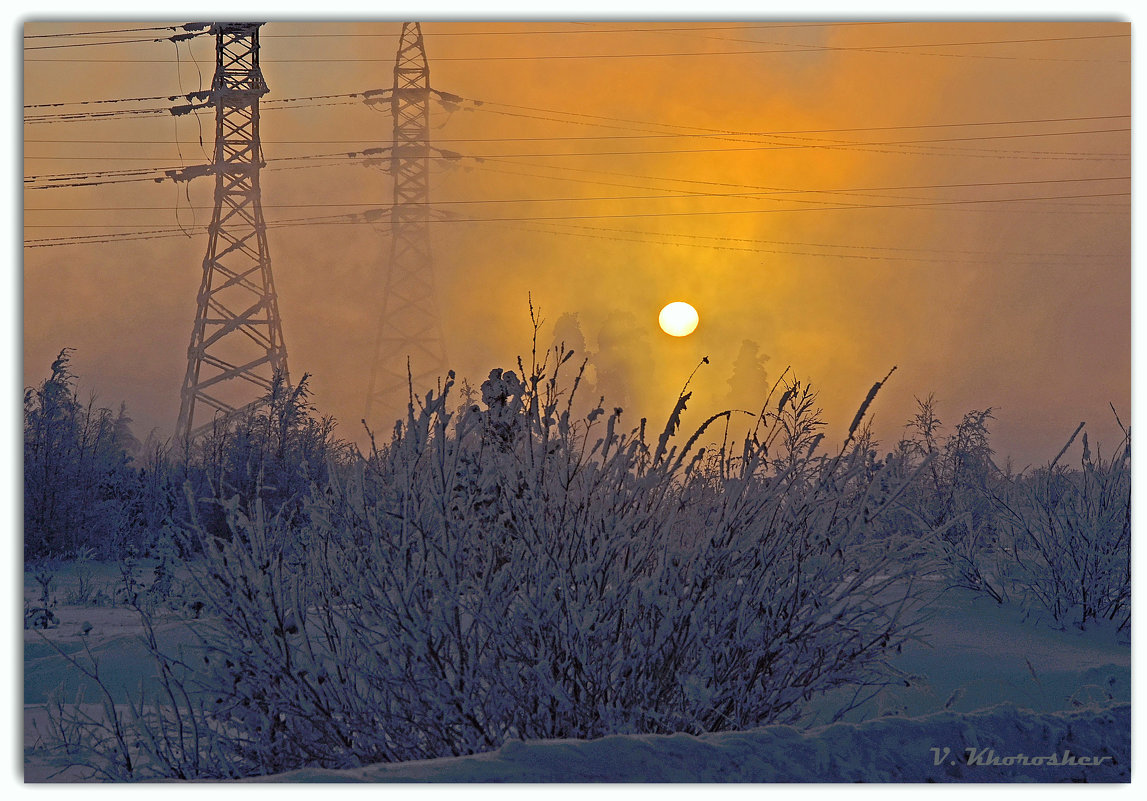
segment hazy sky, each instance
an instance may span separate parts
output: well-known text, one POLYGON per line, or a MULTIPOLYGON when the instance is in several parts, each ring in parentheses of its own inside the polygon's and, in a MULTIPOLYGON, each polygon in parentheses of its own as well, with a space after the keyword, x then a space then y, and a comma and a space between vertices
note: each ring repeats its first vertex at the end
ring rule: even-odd
MULTIPOLYGON (((758 344, 770 380, 787 366, 819 388, 831 434, 841 435, 873 383, 899 367, 873 407, 877 435, 890 447, 913 411, 913 398, 934 392, 947 425, 970 409, 995 408, 994 447, 1022 465, 1052 458, 1081 420, 1099 441, 1116 444, 1111 402, 1129 422, 1131 385, 1130 24, 1078 22, 818 22, 425 22, 423 26, 433 85, 466 101, 432 109, 435 144, 464 158, 436 159, 432 178, 434 266, 450 364, 477 384, 493 366, 507 367, 530 347, 529 298, 542 310, 545 346, 559 317, 575 313, 590 351, 624 368, 631 384, 627 418, 648 415, 658 430, 688 374, 704 355, 711 361, 694 378, 694 419, 727 403, 733 364, 745 339, 758 344), (657 311, 672 299, 692 302, 702 315, 696 334, 677 340, 657 329, 657 311)), ((41 381, 61 347, 75 347, 74 368, 108 406, 126 400, 138 436, 173 431, 211 212, 212 181, 153 181, 163 168, 208 163, 214 114, 171 116, 166 100, 125 100, 185 94, 211 85, 214 42, 207 36, 175 46, 157 21, 24 25, 24 384, 41 381)), ((356 216, 389 203, 392 178, 381 168, 345 154, 388 144, 390 111, 348 95, 390 86, 400 22, 269 22, 261 30, 263 72, 271 91, 262 102, 263 207, 292 375, 312 372, 319 409, 339 419, 344 437, 359 437, 390 231, 356 216)))

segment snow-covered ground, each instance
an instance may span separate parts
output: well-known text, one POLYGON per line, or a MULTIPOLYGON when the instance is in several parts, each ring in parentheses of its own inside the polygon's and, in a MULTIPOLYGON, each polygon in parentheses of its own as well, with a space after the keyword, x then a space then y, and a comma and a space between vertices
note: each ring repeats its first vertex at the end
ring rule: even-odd
POLYGON ((747 731, 694 736, 616 735, 590 741, 509 742, 496 752, 464 757, 370 766, 348 771, 300 770, 259 781, 322 782, 656 782, 996 782, 1027 781, 1118 782, 1130 779, 1127 749, 1131 705, 1060 713, 1033 713, 1008 704, 978 713, 943 712, 916 718, 883 718, 859 724, 840 723, 804 732, 783 725, 747 731), (1087 764, 1075 764, 1085 754, 1087 764))
MULTIPOLYGON (((1130 650, 1127 633, 1099 626, 1086 631, 1057 631, 1041 619, 1024 619, 1018 610, 963 591, 949 591, 931 604, 926 641, 907 645, 895 665, 909 676, 902 687, 888 690, 841 723, 802 731, 782 726, 702 736, 614 736, 592 741, 510 742, 495 752, 467 757, 365 767, 348 771, 303 770, 269 778, 278 781, 599 782, 854 782, 1128 781, 1130 776, 1130 650)), ((89 647, 113 693, 135 693, 151 671, 134 613, 117 607, 66 604, 69 577, 61 574, 57 585, 59 626, 43 632, 24 631, 25 781, 44 781, 56 774, 63 762, 44 748, 45 701, 62 684, 69 699, 83 683, 46 639, 70 654, 89 647)), ((174 618, 156 628, 163 647, 193 641, 194 633, 174 618)), ((25 576, 25 597, 34 601, 40 589, 31 576, 25 576)), ((104 566, 95 580, 115 586, 115 570, 104 566)), ((99 700, 88 686, 85 701, 99 700)), ((67 772, 53 776, 58 780, 77 776, 67 772)))

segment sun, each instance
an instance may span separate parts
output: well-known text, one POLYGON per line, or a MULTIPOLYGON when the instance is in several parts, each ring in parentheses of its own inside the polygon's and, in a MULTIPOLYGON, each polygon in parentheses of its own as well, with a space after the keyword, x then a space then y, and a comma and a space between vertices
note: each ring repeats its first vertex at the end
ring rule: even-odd
POLYGON ((659 325, 666 333, 676 337, 683 337, 692 333, 697 328, 699 321, 699 315, 695 308, 688 303, 678 301, 667 304, 659 313, 659 325))

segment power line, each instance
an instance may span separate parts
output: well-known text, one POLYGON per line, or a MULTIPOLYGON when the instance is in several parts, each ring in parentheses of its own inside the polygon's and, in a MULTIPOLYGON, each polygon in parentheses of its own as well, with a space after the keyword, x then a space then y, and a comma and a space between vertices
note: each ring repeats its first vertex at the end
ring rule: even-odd
MULTIPOLYGON (((796 250, 784 247, 758 247, 729 244, 720 244, 692 241, 670 241, 667 237, 688 235, 672 234, 659 234, 621 229, 595 229, 601 231, 613 231, 617 233, 585 233, 577 231, 537 227, 528 225, 516 226, 521 230, 533 231, 537 233, 573 236, 638 244, 686 247, 746 253, 888 262, 928 263, 970 265, 998 265, 1000 257, 1018 255, 1031 260, 1018 263, 1023 264, 1045 264, 1051 256, 1064 258, 1069 265, 1085 258, 1089 261, 1096 258, 1096 254, 998 254, 984 251, 982 255, 991 256, 991 260, 959 259, 948 257, 892 256, 883 254, 836 253, 796 250), (638 234, 637 237, 617 236, 624 233, 638 234)), ((1121 254, 1105 254, 1107 258, 1125 259, 1121 254)), ((832 245, 828 246, 808 245, 812 247, 851 247, 832 245)), ((875 250, 899 250, 894 248, 869 248, 875 250)), ((592 229, 587 226, 575 226, 581 228, 592 229)))
MULTIPOLYGON (((1003 60, 1019 60, 1065 62, 1113 62, 1108 59, 1070 58, 1054 57, 1023 56, 971 53, 949 53, 919 52, 911 53, 897 48, 904 47, 929 47, 938 45, 918 44, 909 45, 841 46, 823 46, 825 49, 849 52, 870 52, 874 53, 986 59, 1003 60)), ((724 36, 706 36, 699 30, 688 33, 678 33, 648 29, 652 32, 667 33, 672 36, 696 36, 706 39, 725 42, 780 45, 788 47, 802 47, 820 50, 822 46, 807 45, 796 43, 771 42, 754 39, 737 38, 724 36)), ((1126 60, 1115 60, 1114 63, 1126 63, 1126 60)), ((898 24, 913 24, 910 22, 898 24)))
MULTIPOLYGON (((852 259, 923 263, 998 264, 1001 257, 1045 262, 1050 259, 1062 259, 1072 262, 1085 257, 1089 262, 1098 259, 1125 259, 1126 255, 1115 253, 1065 253, 1005 252, 824 244, 698 235, 597 227, 564 223, 542 223, 552 228, 529 228, 540 223, 527 221, 517 229, 552 235, 577 236, 642 244, 654 244, 670 246, 686 246, 725 251, 809 256, 819 258, 852 259), (990 260, 980 260, 803 251, 792 249, 797 247, 912 253, 991 256, 990 260), (707 241, 691 242, 673 242, 668 237, 707 241), (740 245, 767 245, 772 247, 744 247, 740 245)), ((188 238, 186 232, 173 228, 149 229, 132 234, 98 234, 25 240, 25 247, 34 248, 83 244, 110 244, 120 242, 181 237, 188 238)), ((297 230, 300 225, 356 225, 367 224, 377 227, 386 210, 380 208, 373 218, 361 214, 316 218, 300 218, 268 222, 268 228, 291 228, 297 230)), ((483 220, 472 218, 460 222, 524 222, 520 220, 483 220)))
POLYGON ((49 108, 80 105, 112 104, 116 103, 139 102, 147 102, 160 100, 175 101, 186 97, 187 96, 156 96, 133 98, 107 99, 36 104, 24 104, 23 109, 49 108))
MULTIPOLYGON (((1080 257, 1079 253, 1049 252, 1001 252, 986 250, 959 249, 915 248, 895 246, 866 246, 847 244, 796 242, 790 241, 720 236, 651 231, 568 224, 559 224, 566 228, 616 234, 629 234, 661 238, 668 237, 737 243, 774 245, 790 247, 805 247, 871 251, 888 251, 892 252, 979 255, 998 257, 1039 258, 1063 258, 1074 259, 1080 257)), ((1088 258, 1125 258, 1126 254, 1090 252, 1086 254, 1088 258)))
MULTIPOLYGON (((1012 180, 999 182, 971 182, 944 184, 924 184, 872 187, 858 187, 823 189, 808 189, 694 179, 676 178, 569 167, 556 167, 538 164, 534 166, 556 170, 630 178, 649 181, 659 181, 763 192, 806 193, 829 194, 840 193, 906 191, 938 189, 979 188, 998 186, 1032 185, 1050 183, 1070 183, 1090 181, 1127 180, 1132 176, 1107 176, 1095 178, 1079 178, 1012 180)), ((609 185, 627 188, 657 189, 659 187, 637 186, 630 184, 610 184, 602 181, 555 176, 539 175, 535 173, 507 173, 519 175, 599 185, 609 185)), ((698 190, 696 194, 712 194, 698 190)), ((489 169, 485 164, 479 166, 489 169)))
MULTIPOLYGON (((746 141, 743 137, 762 136, 752 132, 679 125, 659 122, 643 121, 574 112, 469 99, 456 97, 455 100, 474 104, 474 110, 487 111, 494 113, 571 124, 658 133, 660 129, 674 129, 681 131, 698 132, 740 142, 746 141), (545 115, 562 114, 576 119, 566 119, 549 116, 522 115, 485 108, 489 105, 539 112, 545 115)), ((1014 157, 1030 159, 1061 156, 1099 159, 1126 158, 1122 153, 1093 154, 1054 152, 1032 152, 1024 151, 1014 157)), ((880 126, 870 128, 838 129, 842 132, 868 130, 891 130, 938 127, 953 127, 957 124, 939 124, 880 126)), ((1128 115, 1106 115, 1098 119, 1127 119, 1128 115)), ((991 120, 982 122, 964 123, 958 125, 992 125, 991 120)), ((867 147, 872 152, 882 152, 871 149, 876 143, 856 143, 867 147)), ((961 156, 968 154, 967 149, 955 152, 961 156)), ((1007 153, 1018 153, 1015 151, 1003 151, 1007 153)))
POLYGON ((91 42, 82 42, 48 45, 25 47, 25 51, 53 49, 62 49, 84 47, 103 46, 133 44, 167 42, 171 38, 152 38, 148 39, 141 39, 91 42))
POLYGON ((115 29, 107 29, 95 31, 77 31, 48 34, 24 34, 23 39, 29 39, 56 38, 80 36, 90 36, 125 33, 133 33, 161 31, 194 30, 204 25, 202 24, 190 23, 186 25, 115 29))
MULTIPOLYGON (((790 189, 764 185, 717 181, 709 179, 671 177, 570 166, 539 163, 506 161, 510 165, 531 167, 555 172, 629 179, 654 183, 659 182, 702 187, 745 189, 760 191, 775 191, 779 189, 790 189)), ((655 189, 662 188, 656 186, 615 183, 575 178, 563 175, 539 175, 535 173, 517 173, 500 168, 506 173, 574 182, 616 186, 633 189, 655 189)), ((488 163, 501 163, 500 159, 487 159, 486 162, 476 165, 480 169, 492 169, 488 163)), ((884 187, 883 191, 896 191, 912 189, 917 187, 884 187)), ((826 193, 830 190, 806 190, 818 193, 826 193)), ((880 188, 870 188, 864 191, 881 191, 880 188)))
MULTIPOLYGON (((166 37, 159 37, 115 40, 103 40, 40 45, 24 46, 24 52, 39 50, 73 48, 130 44, 174 42, 179 43, 205 35, 209 31, 197 31, 186 33, 179 33, 166 37)), ((155 30, 186 30, 188 26, 161 28, 155 30)))
MULTIPOLYGON (((823 133, 833 133, 911 130, 943 128, 1041 124, 1129 119, 1130 114, 1120 114, 1036 119, 891 125, 838 128, 777 130, 773 131, 746 131, 735 134, 744 137, 765 137, 823 133)), ((435 137, 435 143, 484 143, 507 142, 626 140, 681 138, 720 138, 727 135, 722 133, 663 132, 620 135, 610 134, 571 136, 463 138, 435 137)), ((25 139, 24 144, 116 144, 125 145, 150 144, 173 144, 170 139, 86 139, 25 139)), ((263 144, 360 144, 361 140, 303 139, 281 140, 263 138, 263 144)))
MULTIPOLYGON (((1089 135, 1109 133, 1128 133, 1132 129, 1128 127, 1077 131, 1033 132, 976 136, 880 141, 876 142, 823 139, 784 135, 760 135, 766 139, 795 139, 797 142, 775 142, 744 147, 681 148, 647 150, 559 152, 543 152, 468 154, 440 153, 430 157, 454 160, 460 157, 473 159, 535 157, 578 157, 672 155, 699 153, 728 153, 802 149, 862 149, 878 147, 922 147, 938 144, 1062 136, 1089 135)), ((1102 153, 1098 154, 1081 151, 1004 151, 1010 153, 1036 155, 1098 157, 1127 157, 1123 154, 1102 153)), ((163 161, 162 157, 134 156, 130 157, 98 156, 100 161, 163 161)), ((47 156, 25 155, 25 160, 91 160, 92 156, 47 156)), ((288 160, 300 158, 336 158, 348 155, 343 153, 332 153, 284 157, 277 160, 288 160)), ((455 144, 481 140, 455 139, 455 144)), ((969 151, 963 150, 959 155, 968 155, 969 151)))
MULTIPOLYGON (((429 219, 430 223, 485 222, 539 222, 598 219, 666 218, 784 213, 812 211, 937 208, 966 205, 1024 203, 1057 200, 1088 199, 1114 197, 1130 197, 1130 192, 1111 192, 1070 195, 913 201, 902 203, 880 204, 839 204, 835 206, 826 206, 774 209, 736 209, 664 212, 635 212, 603 214, 585 214, 549 216, 479 217, 446 217, 429 219)), ((24 228, 115 229, 135 227, 129 224, 103 225, 49 225, 25 224, 24 228)))
MULTIPOLYGON (((522 55, 444 56, 436 57, 436 61, 467 62, 610 59, 715 56, 732 56, 803 53, 826 51, 874 51, 897 53, 891 48, 906 48, 1022 44, 1128 38, 1130 33, 1062 37, 1049 37, 1006 40, 990 40, 963 42, 902 44, 881 46, 867 46, 863 48, 835 47, 820 45, 785 44, 786 49, 763 49, 716 51, 653 53, 542 54, 522 55)), ((389 58, 325 58, 273 59, 266 63, 290 63, 303 64, 352 62, 356 63, 391 62, 389 58)), ((24 61, 30 63, 65 61, 96 63, 167 63, 166 59, 59 59, 43 58, 24 61)), ((950 54, 959 57, 977 57, 964 54, 950 54)), ((932 54, 905 53, 915 55, 936 55, 932 54)))
MULTIPOLYGON (((1119 114, 1054 118, 1038 118, 1023 120, 978 121, 945 123, 924 123, 889 125, 841 127, 834 128, 755 131, 742 131, 694 128, 688 131, 668 133, 660 132, 649 132, 647 126, 684 127, 655 122, 635 123, 647 127, 639 128, 588 123, 551 117, 530 116, 529 118, 562 123, 643 131, 647 131, 641 138, 672 137, 676 136, 713 138, 730 137, 751 137, 793 135, 817 133, 847 133, 906 130, 918 130, 944 128, 1039 124, 1130 119, 1131 114, 1119 114)), ((583 137, 552 137, 574 139, 583 138, 592 139, 627 138, 613 135, 598 135, 583 137)), ((483 108, 478 110, 506 116, 510 113, 483 108)), ((436 141, 451 141, 440 139, 436 141)), ((597 119, 611 119, 601 117, 597 119)))
MULTIPOLYGON (((661 33, 666 32, 703 32, 723 30, 795 29, 813 27, 844 27, 860 25, 890 25, 907 23, 891 21, 874 21, 872 22, 835 22, 813 23, 771 24, 755 24, 701 27, 610 28, 512 31, 498 30, 458 31, 436 31, 431 34, 432 38, 463 36, 477 36, 481 37, 496 36, 591 34, 636 33, 645 32, 661 33)), ((398 38, 400 33, 376 33, 314 33, 292 34, 267 34, 264 39, 317 38, 332 38, 373 37, 398 38)))
MULTIPOLYGON (((729 136, 740 137, 760 135, 756 132, 739 130, 680 125, 646 120, 637 120, 556 109, 502 103, 495 101, 464 98, 457 99, 474 105, 473 110, 502 114, 506 113, 487 108, 491 106, 535 112, 547 115, 562 115, 580 119, 564 119, 548 116, 536 118, 548 121, 597 127, 617 128, 616 123, 626 123, 620 129, 647 132, 665 128, 716 136, 729 136), (602 121, 610 124, 603 126, 602 121)), ((1041 119, 1005 121, 979 121, 951 123, 902 124, 846 128, 776 131, 771 134, 837 133, 886 130, 897 130, 1013 124, 1120 119, 1130 119, 1129 114, 1088 117, 1045 118, 1041 119)))
MULTIPOLYGON (((769 195, 800 194, 848 194, 945 189, 959 189, 1088 182, 1130 180, 1132 176, 1114 176, 1112 177, 1045 179, 993 182, 981 182, 874 187, 857 187, 822 189, 802 189, 771 187, 760 187, 753 193, 737 192, 729 193, 691 192, 682 194, 589 196, 462 199, 440 200, 423 204, 431 206, 489 204, 524 204, 566 202, 595 202, 645 200, 710 199, 771 199, 769 195)), ((27 213, 41 212, 90 211, 110 212, 133 211, 171 211, 148 205, 144 206, 79 206, 28 208, 27 213)), ((263 209, 304 208, 375 207, 377 203, 355 202, 337 203, 326 202, 322 203, 263 203, 263 209)), ((192 206, 196 209, 209 209, 213 206, 192 206)), ((751 189, 744 185, 741 189, 751 189)))
MULTIPOLYGON (((133 102, 164 101, 172 102, 179 101, 205 101, 210 99, 210 91, 197 91, 184 94, 148 96, 142 97, 90 100, 61 102, 44 104, 24 104, 23 109, 56 107, 74 105, 105 104, 133 102)), ((274 99, 264 100, 265 103, 283 103, 299 101, 307 101, 320 99, 369 97, 383 94, 386 90, 371 89, 358 92, 274 99)))
MULTIPOLYGON (((157 167, 132 170, 76 172, 27 176, 25 180, 26 188, 55 188, 55 186, 42 186, 28 185, 29 182, 46 181, 56 184, 61 181, 70 186, 72 181, 90 178, 129 176, 151 176, 155 180, 180 180, 175 174, 181 169, 176 167, 161 168, 157 167)), ((271 160, 272 165, 286 161, 310 160, 312 159, 330 162, 354 159, 386 157, 385 148, 369 148, 361 151, 297 156, 271 160)), ((524 166, 531 166, 551 170, 582 172, 643 180, 679 180, 659 176, 637 175, 630 173, 613 172, 547 164, 534 164, 524 163, 524 166)), ((491 161, 496 162, 507 160, 521 156, 542 155, 546 154, 500 154, 496 156, 475 157, 471 156, 464 157, 476 160, 480 164, 491 161)), ((679 179, 691 183, 744 188, 746 185, 686 179, 679 179)), ((1107 155, 1121 160, 1127 157, 1122 154, 1085 154, 1077 155, 1095 160, 1107 159, 1107 155)), ((1038 157, 1067 154, 1052 152, 1028 151, 1014 158, 1029 157, 1038 157)), ((435 159, 457 160, 461 154, 433 155, 435 159)), ((751 188, 775 191, 776 187, 762 187, 756 186, 751 188)), ((755 148, 730 148, 730 152, 740 150, 751 150, 755 148)), ((660 152, 661 151, 631 151, 636 154, 660 152)), ((78 159, 82 157, 55 157, 62 158, 78 159)), ((812 147, 826 147, 822 143, 812 147)), ((796 145, 786 145, 790 148, 796 145)), ((863 145, 856 146, 863 149, 863 145)))
MULTIPOLYGON (((122 109, 103 112, 90 112, 78 111, 53 114, 25 115, 24 124, 44 124, 62 122, 76 122, 99 121, 144 116, 179 116, 209 112, 210 106, 206 104, 196 105, 195 101, 206 101, 208 93, 196 92, 185 96, 146 98, 137 100, 174 100, 186 98, 192 102, 178 106, 144 109, 122 109)), ((277 111, 285 108, 308 107, 342 104, 350 104, 354 98, 366 98, 370 95, 369 92, 335 95, 324 95, 300 98, 289 98, 265 101, 268 107, 262 111, 277 111), (315 103, 310 101, 333 99, 346 98, 338 103, 315 103)), ((37 106, 25 106, 25 108, 41 107, 45 108, 60 105, 81 105, 81 102, 72 102, 65 104, 41 104, 37 106)), ((92 103, 106 103, 127 102, 114 100, 90 101, 92 103)))

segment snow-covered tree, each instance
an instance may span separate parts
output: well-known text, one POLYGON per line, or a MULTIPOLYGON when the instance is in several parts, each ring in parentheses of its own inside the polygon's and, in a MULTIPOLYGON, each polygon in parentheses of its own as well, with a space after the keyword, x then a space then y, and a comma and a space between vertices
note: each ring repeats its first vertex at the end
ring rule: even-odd
POLYGON ((51 375, 41 383, 24 391, 24 508, 25 558, 72 555, 83 547, 104 554, 115 553, 131 533, 134 523, 128 509, 135 476, 129 465, 129 450, 139 446, 131 432, 125 406, 117 414, 96 404, 95 396, 81 402, 71 368, 71 349, 65 347, 51 366, 51 375))

